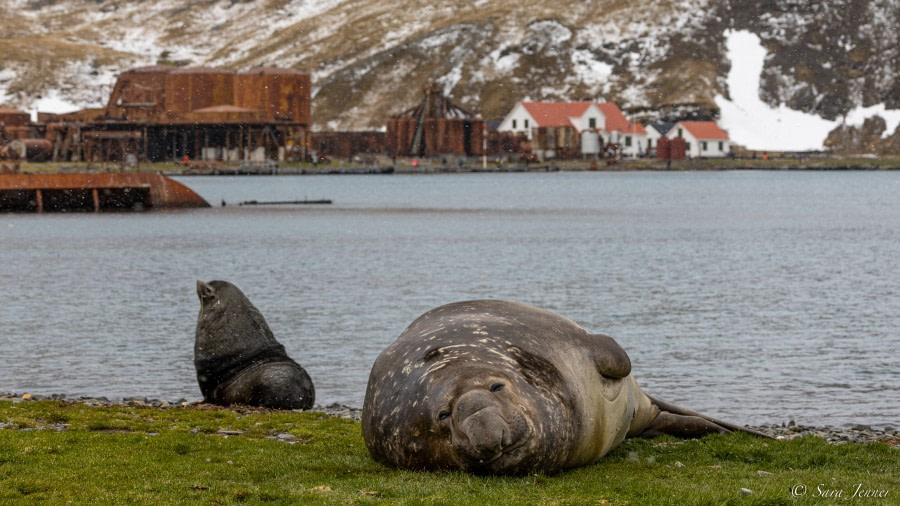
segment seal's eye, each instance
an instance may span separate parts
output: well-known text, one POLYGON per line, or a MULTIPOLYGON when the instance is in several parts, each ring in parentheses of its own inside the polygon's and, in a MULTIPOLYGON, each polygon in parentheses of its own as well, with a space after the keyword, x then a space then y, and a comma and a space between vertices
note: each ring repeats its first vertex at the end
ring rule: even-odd
POLYGON ((451 412, 444 410, 446 411, 442 411, 438 414, 438 418, 441 422, 447 419, 451 416, 451 412))
POLYGON ((505 386, 501 383, 494 383, 490 388, 490 392, 496 392, 501 391, 504 387, 505 386))

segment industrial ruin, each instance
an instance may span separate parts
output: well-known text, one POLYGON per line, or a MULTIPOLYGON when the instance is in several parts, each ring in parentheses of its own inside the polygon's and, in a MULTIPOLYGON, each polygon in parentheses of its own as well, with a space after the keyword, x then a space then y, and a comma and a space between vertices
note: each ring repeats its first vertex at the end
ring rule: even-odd
POLYGON ((424 98, 418 105, 391 118, 387 121, 386 142, 387 155, 394 156, 428 157, 444 155, 481 156, 484 151, 485 131, 484 120, 474 118, 472 114, 456 105, 441 92, 437 84, 431 83, 424 90, 424 98))
POLYGON ((239 72, 226 68, 152 66, 129 70, 120 75, 104 109, 88 109, 67 114, 40 114, 33 124, 25 112, 0 108, 0 133, 6 150, 0 156, 38 161, 119 161, 210 160, 259 162, 269 160, 306 159, 311 119, 311 87, 309 74, 289 69, 262 68, 239 72))
MULTIPOLYGON (((128 70, 119 76, 105 107, 62 114, 38 113, 35 123, 26 112, 0 107, 0 160, 116 162, 123 164, 168 161, 183 163, 189 169, 220 173, 223 165, 240 173, 276 173, 277 161, 327 162, 334 159, 377 165, 377 154, 397 158, 454 159, 455 164, 468 157, 488 157, 497 163, 579 158, 616 160, 624 156, 652 156, 666 160, 687 158, 688 146, 665 138, 657 147, 653 142, 666 134, 629 121, 615 104, 584 102, 519 102, 503 120, 486 121, 452 102, 435 82, 426 85, 418 105, 389 118, 384 129, 365 131, 311 131, 311 83, 309 74, 291 69, 263 68, 240 71, 225 68, 152 66, 128 70)), ((724 156, 727 133, 721 132, 713 143, 724 156)), ((697 137, 692 145, 706 150, 710 139, 697 137)), ((16 171, 7 162, 0 167, 5 172, 16 171)))

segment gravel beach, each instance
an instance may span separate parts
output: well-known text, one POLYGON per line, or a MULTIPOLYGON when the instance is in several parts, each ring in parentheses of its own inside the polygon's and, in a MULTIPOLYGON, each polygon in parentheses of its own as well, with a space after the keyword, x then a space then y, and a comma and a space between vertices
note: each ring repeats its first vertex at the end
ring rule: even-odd
MULTIPOLYGON (((823 438, 832 444, 878 442, 884 442, 896 448, 900 448, 900 432, 893 426, 876 427, 860 424, 847 427, 815 426, 797 425, 792 420, 758 426, 746 426, 777 439, 792 439, 797 437, 812 436, 823 438)), ((228 410, 243 412, 263 413, 269 411, 265 408, 240 406, 227 408, 198 402, 192 402, 182 399, 172 401, 143 397, 131 397, 114 400, 103 397, 83 397, 71 398, 63 394, 42 395, 38 394, 23 394, 0 392, 0 401, 16 402, 30 402, 44 400, 56 400, 69 403, 78 403, 90 406, 117 406, 148 407, 165 409, 179 407, 191 407, 195 409, 228 410)), ((316 405, 307 412, 321 413, 328 416, 344 418, 360 421, 361 409, 336 403, 326 406, 316 405)), ((64 430, 54 423, 49 429, 64 430)), ((0 421, 0 430, 6 427, 0 421)))

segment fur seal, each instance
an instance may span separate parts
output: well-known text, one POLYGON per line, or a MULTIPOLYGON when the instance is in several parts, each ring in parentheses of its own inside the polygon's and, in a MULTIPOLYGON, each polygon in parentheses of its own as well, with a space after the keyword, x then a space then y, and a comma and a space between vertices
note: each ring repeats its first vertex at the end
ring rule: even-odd
POLYGON ((629 356, 610 336, 588 333, 569 319, 547 310, 515 302, 483 300, 452 303, 432 310, 417 318, 376 360, 370 373, 362 414, 363 438, 374 460, 398 468, 433 470, 461 470, 482 474, 556 473, 564 469, 591 464, 620 444, 627 437, 650 437, 662 434, 691 437, 740 431, 767 436, 660 401, 645 394, 632 376, 629 356))
POLYGON ((279 409, 309 409, 313 405, 315 396, 314 387, 309 375, 301 366, 287 355, 283 346, 277 342, 262 314, 237 287, 226 281, 215 280, 208 283, 197 280, 197 292, 201 305, 196 330, 194 361, 200 388, 205 402, 222 405, 240 404, 279 409))

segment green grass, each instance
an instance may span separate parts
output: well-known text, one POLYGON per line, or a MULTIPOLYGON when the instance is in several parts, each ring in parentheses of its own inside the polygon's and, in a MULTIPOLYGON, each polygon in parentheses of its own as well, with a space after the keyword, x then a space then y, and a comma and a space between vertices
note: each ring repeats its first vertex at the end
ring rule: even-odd
POLYGON ((853 499, 870 504, 895 504, 900 497, 900 452, 884 443, 831 445, 818 438, 807 437, 786 441, 762 440, 743 435, 713 436, 698 440, 629 440, 597 464, 552 476, 484 477, 458 473, 431 473, 394 470, 373 462, 365 449, 359 423, 312 413, 186 408, 94 407, 51 401, 0 404, 0 503, 202 503, 207 504, 272 503, 551 504, 830 504, 842 500, 820 496, 840 490, 847 499, 858 486, 887 492, 887 498, 853 499), (289 444, 266 437, 287 432, 296 437, 296 444, 289 444), (807 495, 795 500, 790 490, 797 485, 807 486, 807 495), (244 431, 239 435, 224 435, 219 431, 244 431), (742 487, 753 491, 752 495, 741 495, 742 487))

